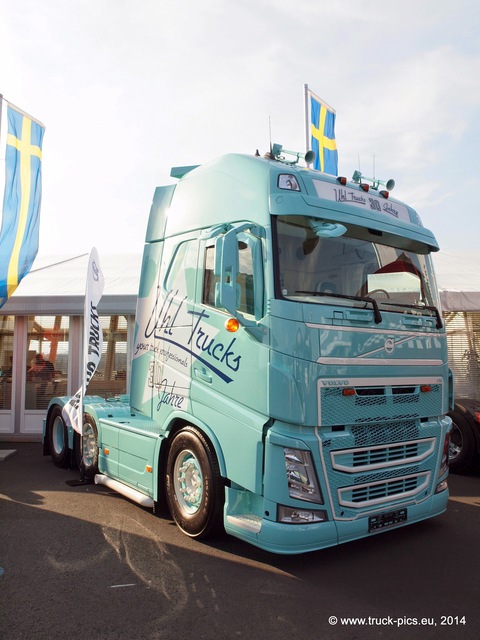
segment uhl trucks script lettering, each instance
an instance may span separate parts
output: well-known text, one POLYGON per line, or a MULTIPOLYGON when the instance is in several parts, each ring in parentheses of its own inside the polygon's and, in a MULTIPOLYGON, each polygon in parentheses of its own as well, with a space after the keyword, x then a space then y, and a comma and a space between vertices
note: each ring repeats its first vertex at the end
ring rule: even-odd
MULTIPOLYGON (((209 319, 209 314, 204 310, 198 312, 189 310, 187 313, 192 316, 194 323, 186 344, 175 339, 175 323, 187 298, 181 298, 179 303, 174 304, 174 300, 178 297, 179 291, 169 291, 163 303, 159 309, 159 298, 161 293, 158 287, 157 296, 152 313, 145 329, 144 335, 147 340, 153 336, 159 340, 168 342, 196 357, 210 366, 215 373, 227 382, 231 382, 232 378, 219 370, 215 365, 205 358, 206 353, 217 362, 224 365, 233 372, 238 372, 241 362, 241 355, 237 354, 234 348, 236 337, 228 341, 219 340, 217 336, 210 336, 205 327, 205 320, 209 319)), ((150 351, 159 352, 159 348, 147 342, 137 344, 136 351, 150 351)), ((172 354, 171 358, 176 359, 172 354)))

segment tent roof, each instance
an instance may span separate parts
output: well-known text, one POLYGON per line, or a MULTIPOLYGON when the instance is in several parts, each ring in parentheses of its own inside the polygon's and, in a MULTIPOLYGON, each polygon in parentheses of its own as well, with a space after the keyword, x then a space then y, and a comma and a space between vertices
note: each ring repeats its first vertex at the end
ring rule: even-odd
MULTIPOLYGON (((83 254, 78 256, 37 256, 31 270, 21 282, 12 296, 1 309, 1 314, 17 315, 50 314, 83 315, 85 288, 89 254, 83 254)), ((141 255, 132 254, 100 255, 100 264, 105 280, 104 292, 99 305, 99 312, 105 314, 135 314, 138 289, 142 259, 141 255)))

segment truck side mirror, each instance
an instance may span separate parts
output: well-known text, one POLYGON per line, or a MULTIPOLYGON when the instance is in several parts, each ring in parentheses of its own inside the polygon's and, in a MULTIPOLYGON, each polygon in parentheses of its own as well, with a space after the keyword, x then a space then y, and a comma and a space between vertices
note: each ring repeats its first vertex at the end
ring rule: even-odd
MULTIPOLYGON (((246 316, 253 316, 257 321, 264 316, 264 293, 262 247, 260 238, 252 233, 244 232, 251 227, 244 224, 239 227, 230 229, 227 233, 217 237, 215 241, 215 253, 214 274, 218 279, 215 291, 215 303, 217 307, 223 307, 233 316, 238 318, 245 327, 255 324, 255 320, 249 320, 246 316)), ((258 227, 254 227, 254 231, 259 231, 258 227)))
POLYGON ((237 229, 233 228, 225 234, 217 237, 215 243, 215 258, 214 275, 218 277, 219 281, 216 285, 216 306, 224 307, 229 313, 235 316, 237 308, 237 287, 238 265, 238 242, 236 230, 237 229))

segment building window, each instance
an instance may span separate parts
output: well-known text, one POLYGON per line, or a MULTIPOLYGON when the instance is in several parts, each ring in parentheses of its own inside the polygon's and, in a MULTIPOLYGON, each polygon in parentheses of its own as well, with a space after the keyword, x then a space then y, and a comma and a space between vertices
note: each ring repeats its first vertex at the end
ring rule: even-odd
POLYGON ((1 316, 0 319, 0 410, 11 410, 12 388, 13 354, 14 316, 1 316))
POLYGON ((28 320, 27 337, 27 350, 25 404, 25 410, 45 410, 52 397, 66 395, 67 391, 69 344, 69 318, 65 316, 29 316, 28 320))
POLYGON ((87 395, 97 395, 106 398, 126 393, 127 383, 127 317, 122 315, 114 315, 110 316, 100 316, 99 320, 103 333, 103 344, 102 355, 97 369, 90 381, 87 390, 87 395))

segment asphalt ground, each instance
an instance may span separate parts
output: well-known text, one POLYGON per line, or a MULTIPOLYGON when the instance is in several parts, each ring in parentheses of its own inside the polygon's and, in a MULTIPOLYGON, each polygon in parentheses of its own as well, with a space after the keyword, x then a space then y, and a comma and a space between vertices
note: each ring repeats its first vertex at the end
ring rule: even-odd
POLYGON ((226 535, 207 543, 189 539, 180 532, 168 516, 158 517, 106 488, 93 485, 68 486, 67 481, 79 479, 77 470, 58 470, 37 443, 0 443, 0 450, 15 450, 14 454, 0 462, 0 639, 137 640, 203 639, 208 640, 299 640, 419 638, 423 639, 478 639, 480 635, 480 474, 450 477, 450 499, 448 511, 435 519, 323 551, 297 556, 275 556, 226 535))

